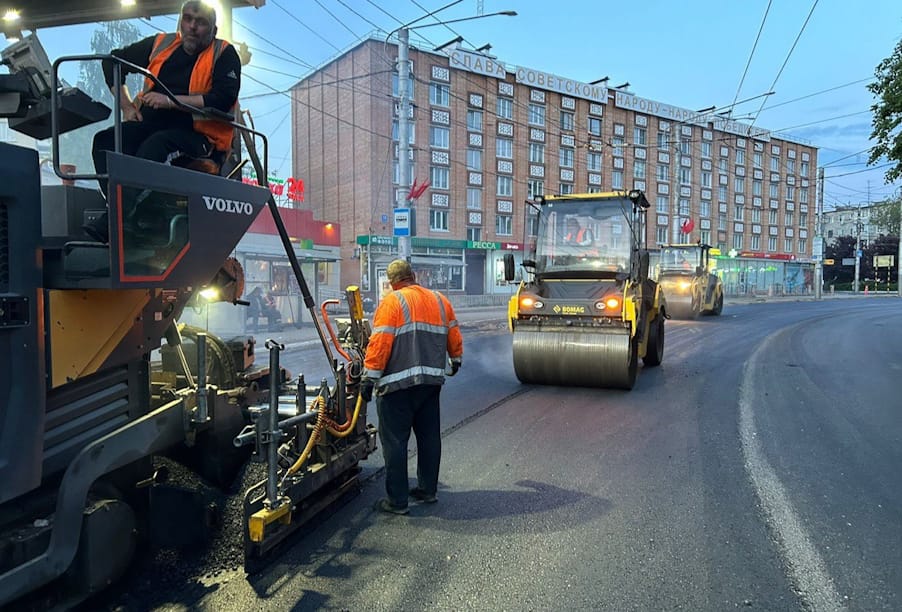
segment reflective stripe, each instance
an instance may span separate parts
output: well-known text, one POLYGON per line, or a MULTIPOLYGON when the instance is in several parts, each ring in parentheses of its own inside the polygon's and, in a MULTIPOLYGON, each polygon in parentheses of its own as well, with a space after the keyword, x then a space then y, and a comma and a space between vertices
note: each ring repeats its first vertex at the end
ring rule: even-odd
POLYGON ((382 374, 382 370, 370 370, 364 369, 362 376, 364 378, 368 378, 377 379, 381 378, 382 374))
POLYGON ((423 375, 444 378, 444 368, 438 368, 423 366, 414 366, 404 370, 384 376, 379 381, 379 386, 384 387, 388 386, 393 382, 399 381, 419 375, 423 375))
POLYGON ((395 331, 397 328, 393 326, 380 326, 372 329, 371 335, 378 333, 385 333, 389 334, 394 335, 395 331))

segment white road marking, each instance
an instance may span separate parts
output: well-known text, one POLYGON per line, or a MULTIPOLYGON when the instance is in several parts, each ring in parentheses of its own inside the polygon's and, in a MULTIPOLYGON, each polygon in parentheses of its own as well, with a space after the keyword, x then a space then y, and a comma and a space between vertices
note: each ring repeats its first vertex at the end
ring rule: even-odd
POLYGON ((794 509, 783 484, 767 460, 757 436, 753 406, 756 397, 755 390, 763 388, 757 379, 756 370, 762 355, 776 334, 771 334, 755 351, 747 361, 743 371, 739 400, 739 430, 745 466, 761 504, 769 530, 775 535, 779 553, 786 567, 790 580, 798 590, 798 594, 806 608, 815 612, 842 611, 846 609, 823 560, 794 509))

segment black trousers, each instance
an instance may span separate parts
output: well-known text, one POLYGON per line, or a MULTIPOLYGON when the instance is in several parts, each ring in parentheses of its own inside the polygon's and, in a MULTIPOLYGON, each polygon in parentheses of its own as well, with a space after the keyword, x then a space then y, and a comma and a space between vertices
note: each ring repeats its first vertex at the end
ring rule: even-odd
POLYGON ((418 486, 428 494, 436 495, 441 454, 440 411, 440 385, 421 385, 376 397, 376 404, 379 421, 379 434, 385 466, 387 495, 390 502, 397 507, 407 507, 409 490, 407 465, 408 443, 412 429, 417 441, 417 474, 418 486))
MULTIPOLYGON (((156 126, 149 126, 142 122, 122 122, 122 153, 158 162, 166 162, 173 154, 182 153, 191 157, 203 157, 210 154, 212 146, 207 137, 191 129, 160 129, 156 126)), ((106 151, 114 151, 114 128, 110 127, 97 133, 94 138, 92 152, 96 173, 107 174, 106 151)), ((100 187, 103 193, 107 196, 108 180, 99 178, 100 187)))

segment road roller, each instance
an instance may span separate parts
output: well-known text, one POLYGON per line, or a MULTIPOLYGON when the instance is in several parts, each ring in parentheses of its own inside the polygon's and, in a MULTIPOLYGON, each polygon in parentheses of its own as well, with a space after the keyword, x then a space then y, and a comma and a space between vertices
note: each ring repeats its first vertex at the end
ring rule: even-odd
POLYGON ((667 244, 660 247, 660 258, 656 272, 656 278, 664 293, 667 305, 668 314, 673 318, 694 319, 700 314, 707 315, 720 315, 723 308, 723 287, 721 279, 712 270, 713 261, 711 257, 713 251, 720 252, 708 245, 699 242, 684 244, 667 244))
MULTIPOLYGON (((111 61, 121 82, 121 60, 109 55, 63 57, 41 69, 0 75, 1 116, 9 119, 10 128, 40 140, 52 138, 52 168, 63 184, 42 186, 38 151, 0 142, 0 417, 0 609, 37 610, 71 609, 121 577, 135 557, 152 550, 185 548, 211 530, 232 528, 221 522, 223 507, 208 500, 212 489, 226 496, 243 490, 243 522, 226 535, 243 542, 246 561, 267 553, 317 513, 358 490, 358 464, 377 448, 358 389, 369 332, 358 288, 347 289, 350 319, 328 339, 271 190, 230 178, 244 162, 238 142, 217 174, 107 152, 107 199, 92 185, 98 174, 76 175, 60 165, 60 135, 109 116, 111 109, 75 89, 61 87, 58 69, 65 61, 111 61), (331 375, 311 385, 281 368, 279 337, 267 339, 268 362, 256 362, 253 337, 224 338, 181 322, 182 313, 216 303, 224 308, 244 308, 244 272, 231 253, 262 211, 269 210, 330 367, 331 375), (109 242, 86 240, 81 224, 108 211, 109 242), (345 359, 334 358, 333 345, 345 359), (87 178, 88 186, 72 183, 87 178)), ((268 177, 265 135, 202 108, 189 108, 193 113, 231 122, 249 144, 263 142, 262 162, 252 147, 244 147, 259 177, 268 177)), ((37 38, 30 34, 22 51, 40 59, 37 38)))
MULTIPOLYGON (((640 358, 644 366, 658 366, 663 359, 665 319, 668 311, 659 284, 649 277, 649 254, 645 246, 647 198, 641 190, 601 193, 547 195, 528 202, 539 218, 536 240, 521 265, 526 273, 508 307, 509 326, 513 336, 513 362, 516 375, 522 383, 632 389, 636 383, 640 358)), ((505 277, 510 281, 515 278, 514 256, 505 256, 505 277)))

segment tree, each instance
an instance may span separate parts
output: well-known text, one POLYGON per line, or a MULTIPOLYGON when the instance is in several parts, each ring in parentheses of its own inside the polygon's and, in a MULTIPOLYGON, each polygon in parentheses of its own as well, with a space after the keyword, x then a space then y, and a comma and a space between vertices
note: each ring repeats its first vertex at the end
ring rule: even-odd
POLYGON ((891 236, 898 236, 900 227, 900 216, 902 216, 902 197, 890 199, 878 204, 873 205, 870 212, 870 223, 891 236))
MULTIPOLYGON (((62 163, 76 164, 79 173, 88 173, 93 171, 93 161, 91 155, 93 137, 96 132, 112 125, 113 119, 112 115, 107 121, 90 125, 67 133, 61 137, 60 150, 62 163)), ((108 54, 112 49, 119 48, 138 41, 143 35, 132 22, 120 20, 100 23, 98 29, 94 31, 91 40, 91 53, 96 54, 108 54)), ((115 108, 113 97, 105 82, 101 66, 99 61, 84 61, 80 63, 78 88, 93 98, 115 108)), ((127 81, 130 91, 134 92, 140 86, 141 80, 137 75, 130 75, 127 81)))
POLYGON ((902 129, 898 129, 902 123, 902 40, 900 40, 891 56, 883 60, 877 67, 875 73, 876 81, 868 85, 868 89, 880 99, 870 108, 874 112, 872 137, 877 143, 872 147, 868 164, 873 164, 884 157, 894 164, 885 173, 885 182, 890 183, 902 176, 902 129))

